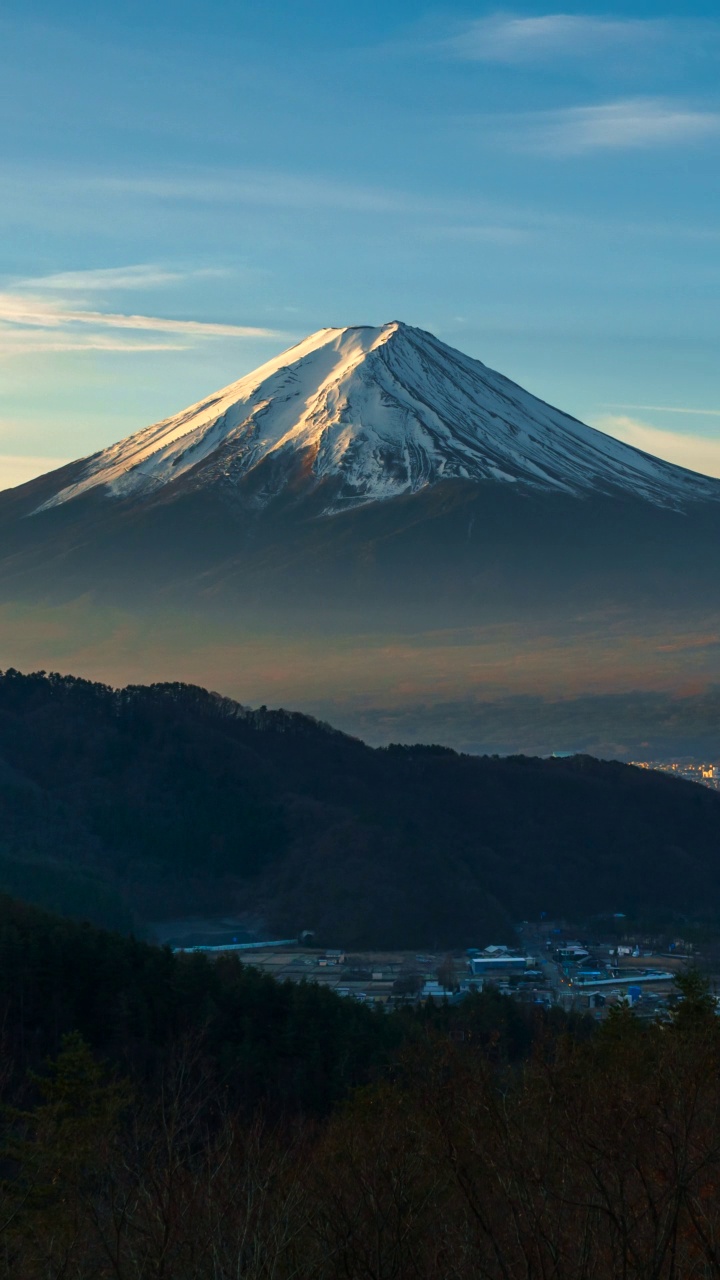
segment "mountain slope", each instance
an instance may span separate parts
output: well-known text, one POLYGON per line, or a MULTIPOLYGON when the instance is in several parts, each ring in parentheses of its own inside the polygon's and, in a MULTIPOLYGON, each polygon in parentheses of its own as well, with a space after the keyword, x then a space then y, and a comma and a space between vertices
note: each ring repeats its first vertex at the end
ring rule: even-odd
POLYGON ((498 374, 421 330, 397 322, 374 328, 323 329, 225 389, 93 456, 83 464, 80 477, 41 504, 40 509, 68 501, 101 486, 109 497, 138 499, 168 486, 228 488, 254 473, 253 503, 263 506, 301 472, 307 482, 333 478, 340 482, 323 510, 326 515, 355 505, 413 493, 444 480, 494 481, 565 493, 629 493, 664 506, 720 497, 720 484, 644 454, 555 410, 498 374))
POLYGON ((605 911, 653 910, 713 915, 720 888, 720 795, 692 784, 622 765, 579 757, 569 760, 470 758, 436 747, 373 749, 310 719, 280 711, 251 711, 197 688, 173 684, 117 690, 69 677, 0 675, 0 756, 10 771, 0 791, 0 887, 69 910, 67 887, 81 877, 99 888, 95 905, 87 892, 74 910, 107 920, 110 895, 142 921, 198 914, 250 913, 284 938, 314 928, 324 943, 405 947, 476 945, 512 938, 512 922, 542 911, 573 917, 605 911))

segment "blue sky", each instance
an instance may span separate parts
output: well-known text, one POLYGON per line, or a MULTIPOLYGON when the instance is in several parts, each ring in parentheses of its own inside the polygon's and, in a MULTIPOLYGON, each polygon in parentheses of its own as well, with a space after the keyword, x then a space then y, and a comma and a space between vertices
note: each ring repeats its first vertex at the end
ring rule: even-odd
POLYGON ((365 0, 365 4, 125 0, 106 6, 79 0, 5 0, 0 25, 0 488, 105 445, 219 388, 319 326, 403 320, 425 327, 583 419, 684 464, 720 475, 720 376, 717 357, 720 268, 720 25, 715 4, 627 4, 614 9, 365 0))

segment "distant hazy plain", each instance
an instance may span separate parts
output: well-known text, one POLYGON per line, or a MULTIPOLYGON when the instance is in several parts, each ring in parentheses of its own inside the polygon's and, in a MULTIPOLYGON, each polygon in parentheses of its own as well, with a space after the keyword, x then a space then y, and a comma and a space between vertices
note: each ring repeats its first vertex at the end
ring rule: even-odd
POLYGON ((433 741, 475 752, 523 752, 545 754, 555 750, 580 750, 613 757, 716 753, 720 690, 717 679, 720 642, 716 616, 657 615, 633 622, 624 611, 567 617, 564 629, 538 618, 520 630, 516 624, 404 633, 343 631, 342 625, 297 628, 292 633, 228 620, 213 623, 211 639, 204 614, 143 615, 79 602, 70 606, 5 605, 0 607, 0 667, 58 670, 113 684, 179 680, 203 685, 248 705, 282 706, 315 714, 371 743, 433 741))

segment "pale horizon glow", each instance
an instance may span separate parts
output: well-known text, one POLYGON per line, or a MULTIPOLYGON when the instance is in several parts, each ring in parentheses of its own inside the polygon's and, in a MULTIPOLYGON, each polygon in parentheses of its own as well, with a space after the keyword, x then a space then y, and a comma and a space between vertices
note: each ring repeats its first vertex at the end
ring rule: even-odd
POLYGON ((600 415, 590 424, 644 452, 654 455, 674 464, 708 476, 720 477, 720 439, 716 439, 668 430, 624 415, 600 415))
POLYGON ((0 491, 12 488, 25 483, 39 476, 63 466, 73 459, 67 458, 37 457, 0 454, 0 491))

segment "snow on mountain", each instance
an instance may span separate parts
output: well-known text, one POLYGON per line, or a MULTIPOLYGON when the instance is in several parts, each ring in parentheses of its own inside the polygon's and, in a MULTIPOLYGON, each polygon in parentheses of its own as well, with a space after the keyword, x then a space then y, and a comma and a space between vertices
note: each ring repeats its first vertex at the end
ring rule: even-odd
POLYGON ((556 410, 497 373, 421 330, 395 321, 380 327, 323 328, 246 376, 181 413, 149 427, 88 458, 80 480, 56 493, 43 507, 56 506, 102 485, 110 498, 142 497, 182 478, 185 486, 232 485, 270 461, 277 465, 259 471, 255 501, 261 506, 280 490, 299 466, 310 481, 337 477, 325 512, 415 492, 445 479, 486 480, 578 495, 590 492, 629 493, 661 506, 678 507, 689 500, 720 499, 719 483, 649 456, 556 410))

